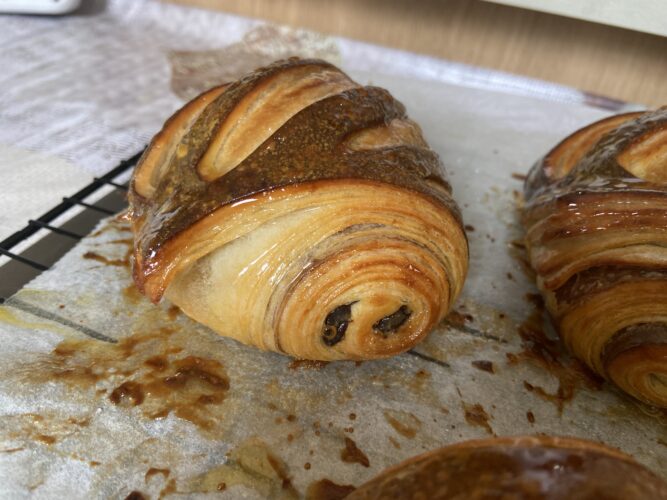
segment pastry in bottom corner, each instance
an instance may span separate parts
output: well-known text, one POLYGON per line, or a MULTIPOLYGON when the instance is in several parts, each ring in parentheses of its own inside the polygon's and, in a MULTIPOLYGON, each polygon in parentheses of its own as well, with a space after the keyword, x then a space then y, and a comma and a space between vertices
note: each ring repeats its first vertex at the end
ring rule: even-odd
POLYGON ((217 332, 250 345, 304 359, 320 360, 384 358, 406 351, 420 341, 445 316, 462 289, 468 266, 468 247, 459 212, 437 154, 428 147, 417 124, 407 117, 404 106, 382 88, 360 86, 337 68, 321 60, 288 59, 260 69, 235 82, 213 88, 188 103, 165 123, 164 128, 153 140, 136 169, 129 194, 134 239, 134 279, 140 290, 155 303, 165 296, 189 316, 217 332))
POLYGON ((591 500, 667 500, 667 484, 628 455, 598 443, 575 438, 540 437, 510 437, 468 441, 447 446, 410 459, 386 470, 347 496, 346 500, 377 500, 402 499, 406 500, 485 499, 568 500, 572 499, 591 500))

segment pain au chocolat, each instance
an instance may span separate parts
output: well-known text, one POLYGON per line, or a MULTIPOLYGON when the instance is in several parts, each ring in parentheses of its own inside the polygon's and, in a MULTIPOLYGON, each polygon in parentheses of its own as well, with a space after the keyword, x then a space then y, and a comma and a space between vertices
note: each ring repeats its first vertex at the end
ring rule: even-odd
POLYGON ((598 443, 578 439, 545 437, 510 437, 468 441, 448 446, 420 455, 388 469, 347 496, 345 500, 427 499, 431 500, 478 499, 568 500, 572 499, 591 500, 605 499, 614 500, 667 500, 667 484, 628 455, 598 443))
POLYGON ((636 398, 653 405, 667 408, 667 106, 655 111, 630 113, 606 118, 576 132, 561 142, 533 167, 525 183, 525 205, 523 216, 530 262, 537 274, 538 285, 564 342, 572 352, 596 372, 636 398))
POLYGON ((130 192, 130 215, 135 238, 133 278, 141 291, 155 303, 165 296, 191 317, 223 335, 260 348, 306 359, 324 360, 384 358, 409 349, 443 318, 461 290, 467 270, 469 252, 461 220, 438 156, 428 147, 417 124, 407 118, 404 106, 382 88, 360 86, 337 68, 320 60, 288 59, 260 69, 235 82, 206 91, 174 114, 152 141, 135 171, 130 192))

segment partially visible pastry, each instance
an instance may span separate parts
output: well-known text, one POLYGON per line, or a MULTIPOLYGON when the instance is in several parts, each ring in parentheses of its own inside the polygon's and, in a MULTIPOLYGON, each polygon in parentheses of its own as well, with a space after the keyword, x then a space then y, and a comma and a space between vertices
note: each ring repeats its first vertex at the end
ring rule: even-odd
POLYGON ((636 398, 653 405, 667 408, 667 107, 655 111, 630 113, 606 118, 576 132, 561 142, 533 167, 525 183, 525 205, 523 215, 528 253, 548 309, 567 348, 593 370, 636 398))
POLYGON ((539 437, 508 437, 463 442, 438 449, 410 459, 386 470, 347 496, 345 500, 403 499, 407 500, 470 499, 515 499, 536 500, 540 499, 567 500, 573 499, 608 500, 667 500, 667 484, 629 456, 601 444, 573 438, 539 437))
POLYGON ((129 194, 135 243, 134 280, 141 291, 155 303, 165 296, 191 317, 219 333, 250 345, 304 359, 322 360, 382 358, 404 352, 421 340, 445 316, 462 289, 468 266, 468 248, 461 218, 437 154, 428 147, 417 124, 407 117, 404 106, 382 88, 360 86, 337 68, 321 60, 288 59, 260 69, 235 82, 206 91, 179 110, 157 134, 136 169, 129 194))

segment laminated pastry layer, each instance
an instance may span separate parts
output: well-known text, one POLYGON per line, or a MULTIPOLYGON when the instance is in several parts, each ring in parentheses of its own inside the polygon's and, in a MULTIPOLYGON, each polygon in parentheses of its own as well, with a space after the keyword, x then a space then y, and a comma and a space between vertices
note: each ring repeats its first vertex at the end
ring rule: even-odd
MULTIPOLYGON (((229 228, 235 233, 206 231, 202 244, 215 249, 201 248, 199 257, 192 257, 167 289, 167 296, 188 314, 221 333, 261 348, 309 359, 362 359, 388 356, 404 351, 423 338, 446 313, 454 298, 459 294, 467 268, 465 237, 452 213, 427 198, 395 187, 367 182, 329 181, 288 188, 220 213, 217 217, 226 221, 237 218, 239 222, 229 228)), ((193 231, 191 240, 198 246, 197 235, 193 231)), ((222 227, 211 219, 212 227, 222 227)))
POLYGON ((526 203, 523 218, 529 255, 548 308, 566 345, 597 373, 611 380, 628 393, 648 403, 667 408, 667 107, 656 111, 621 115, 600 121, 577 132, 562 142, 532 168, 525 186, 526 203))
POLYGON ((273 64, 227 86, 217 96, 204 94, 178 112, 165 126, 188 122, 189 130, 162 131, 151 144, 135 174, 130 196, 135 245, 134 279, 141 290, 155 302, 165 294, 191 316, 220 333, 261 348, 310 359, 363 359, 388 356, 409 349, 442 319, 461 290, 467 269, 467 241, 439 159, 428 147, 418 126, 406 116, 404 107, 384 89, 359 86, 334 67, 324 62, 293 59, 273 64), (156 161, 155 145, 167 152, 156 161), (204 107, 192 104, 207 99, 204 107))

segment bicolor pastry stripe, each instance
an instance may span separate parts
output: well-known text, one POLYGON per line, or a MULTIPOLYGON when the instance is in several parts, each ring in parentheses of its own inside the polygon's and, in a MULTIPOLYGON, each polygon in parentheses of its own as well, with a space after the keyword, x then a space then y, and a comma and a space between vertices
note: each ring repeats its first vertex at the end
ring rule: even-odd
POLYGON ((523 215, 527 249, 549 312, 556 322, 561 337, 572 352, 596 372, 610 380, 635 397, 649 403, 667 407, 667 107, 653 112, 627 114, 602 120, 575 133, 563 141, 532 168, 525 186, 526 204, 523 215))
POLYGON ((217 129, 198 165, 198 172, 203 179, 210 182, 224 175, 243 161, 277 130, 300 111, 321 100, 358 86, 339 70, 323 64, 310 64, 290 67, 283 71, 274 73, 260 81, 238 102, 217 129))
POLYGON ((188 103, 174 114, 165 124, 161 131, 154 137, 134 172, 133 184, 136 192, 146 198, 150 198, 154 195, 156 187, 163 175, 166 168, 170 163, 173 157, 178 154, 177 147, 181 145, 181 141, 202 112, 208 105, 223 93, 228 86, 224 84, 206 91, 188 103))

